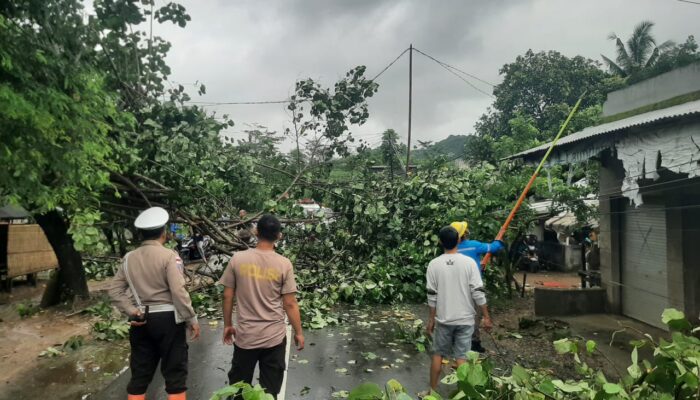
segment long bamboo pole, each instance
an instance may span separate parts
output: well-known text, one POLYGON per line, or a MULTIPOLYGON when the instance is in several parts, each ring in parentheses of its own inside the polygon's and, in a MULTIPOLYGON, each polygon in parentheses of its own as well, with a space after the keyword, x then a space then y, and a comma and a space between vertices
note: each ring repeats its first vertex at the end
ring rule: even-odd
MULTIPOLYGON (((556 136, 533 174, 521 194, 498 233, 495 240, 502 240, 512 220, 522 204, 534 182, 563 133, 566 129, 569 123, 577 111, 585 95, 585 91, 579 98, 572 109, 567 118, 560 128, 556 136)), ((483 269, 489 262, 491 257, 491 253, 487 253, 481 263, 483 269)))

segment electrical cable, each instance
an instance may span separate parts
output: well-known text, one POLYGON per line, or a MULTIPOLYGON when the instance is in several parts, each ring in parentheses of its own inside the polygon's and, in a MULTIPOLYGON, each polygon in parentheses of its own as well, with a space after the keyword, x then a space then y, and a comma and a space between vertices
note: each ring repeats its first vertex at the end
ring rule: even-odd
MULTIPOLYGON (((666 166, 662 165, 661 168, 668 169, 670 170, 672 168, 678 167, 686 164, 697 163, 700 165, 700 161, 696 160, 690 160, 680 163, 666 166)), ((648 175, 648 172, 643 172, 636 175, 626 176, 625 175, 624 179, 632 179, 642 177, 648 175)), ((614 189, 618 186, 612 187, 611 185, 611 187, 604 189, 606 190, 610 189, 614 189)), ((694 172, 695 168, 690 170, 694 172)), ((604 191, 601 188, 600 192, 604 191)))
MULTIPOLYGON (((283 100, 257 101, 233 101, 229 102, 197 101, 188 101, 187 103, 193 104, 197 104, 208 107, 214 106, 225 105, 259 105, 282 104, 290 103, 293 100, 289 99, 283 100)), ((386 66, 376 75, 370 81, 375 81, 400 59, 409 49, 407 48, 402 52, 392 61, 386 66)))
POLYGON ((198 104, 204 106, 233 105, 253 105, 276 104, 286 104, 292 101, 288 99, 286 100, 259 101, 251 101, 229 102, 217 102, 195 101, 189 101, 186 103, 194 104, 198 104))
POLYGON ((411 49, 407 48, 401 53, 391 62, 383 69, 376 75, 371 79, 371 81, 375 81, 385 72, 407 52, 411 49))
POLYGON ((437 59, 414 47, 414 50, 427 57, 438 63, 463 74, 471 78, 488 85, 492 87, 497 86, 472 74, 466 72, 458 68, 437 59))
POLYGON ((461 76, 450 69, 443 65, 438 63, 438 64, 446 70, 451 73, 470 86, 475 90, 491 98, 495 99, 495 96, 484 91, 480 89, 476 86, 461 76))

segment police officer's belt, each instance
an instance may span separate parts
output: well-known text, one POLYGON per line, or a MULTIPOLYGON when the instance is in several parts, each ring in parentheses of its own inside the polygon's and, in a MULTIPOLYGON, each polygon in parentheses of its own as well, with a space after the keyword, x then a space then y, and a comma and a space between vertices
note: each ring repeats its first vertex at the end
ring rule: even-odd
MULTIPOLYGON (((149 311, 150 313, 169 312, 174 312, 175 308, 173 304, 161 304, 159 305, 150 305, 149 307, 149 311)), ((144 306, 144 310, 140 310, 143 312, 145 311, 145 307, 144 306)))

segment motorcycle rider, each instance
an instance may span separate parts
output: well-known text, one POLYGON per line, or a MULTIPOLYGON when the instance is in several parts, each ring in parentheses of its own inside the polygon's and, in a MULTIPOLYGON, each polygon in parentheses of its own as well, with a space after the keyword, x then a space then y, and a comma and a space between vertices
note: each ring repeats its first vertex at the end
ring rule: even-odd
MULTIPOLYGON (((462 254, 473 259, 480 267, 480 272, 483 274, 484 265, 481 264, 481 257, 489 252, 493 255, 505 248, 505 243, 499 240, 488 243, 481 242, 476 240, 469 240, 469 224, 465 221, 456 221, 449 224, 458 232, 460 239, 457 249, 458 253, 462 254)), ((476 319, 472 339, 471 350, 482 353, 486 350, 481 346, 479 325, 481 317, 480 314, 476 319)))

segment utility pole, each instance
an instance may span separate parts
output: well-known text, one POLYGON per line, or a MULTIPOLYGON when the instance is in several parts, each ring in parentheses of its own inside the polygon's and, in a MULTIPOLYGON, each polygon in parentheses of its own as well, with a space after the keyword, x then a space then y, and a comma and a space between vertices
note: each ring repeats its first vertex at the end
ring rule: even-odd
POLYGON ((407 148, 406 171, 406 176, 408 176, 410 167, 411 136, 412 109, 412 59, 413 47, 410 43, 409 52, 409 86, 408 119, 408 139, 407 148))

